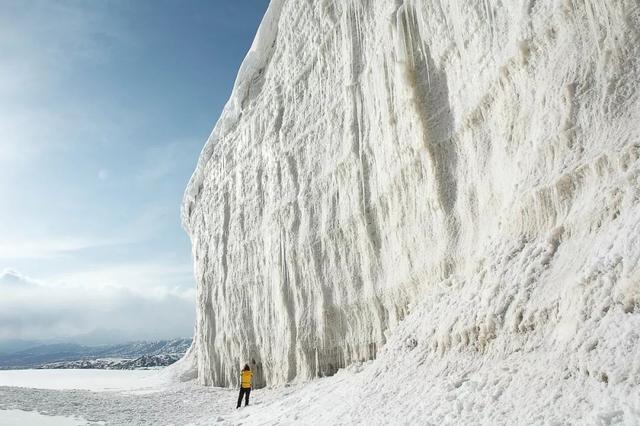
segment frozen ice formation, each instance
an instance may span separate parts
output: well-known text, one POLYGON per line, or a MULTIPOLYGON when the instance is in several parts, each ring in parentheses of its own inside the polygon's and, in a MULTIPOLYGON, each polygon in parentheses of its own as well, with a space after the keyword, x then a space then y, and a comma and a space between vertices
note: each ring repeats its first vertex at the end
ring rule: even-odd
POLYGON ((345 0, 273 0, 242 66, 230 99, 205 146, 185 194, 182 212, 184 225, 191 237, 198 288, 196 334, 189 358, 201 383, 228 386, 237 384, 238 368, 246 362, 254 366, 258 386, 330 375, 351 362, 372 359, 389 338, 397 345, 447 359, 463 352, 476 360, 541 350, 557 370, 590 375, 604 382, 638 383, 640 375, 640 143, 640 13, 637 0, 498 1, 345 0), (398 327, 409 312, 413 320, 398 327))

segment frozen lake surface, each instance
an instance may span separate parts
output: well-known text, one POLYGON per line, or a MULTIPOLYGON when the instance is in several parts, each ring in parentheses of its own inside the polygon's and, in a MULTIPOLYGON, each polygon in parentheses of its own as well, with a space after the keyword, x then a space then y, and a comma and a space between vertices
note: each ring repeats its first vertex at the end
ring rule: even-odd
MULTIPOLYGON (((87 421, 83 419, 58 416, 49 416, 33 412, 28 412, 20 410, 2 410, 0 413, 0 424, 4 426, 23 426, 27 425, 50 426, 73 426, 84 425, 88 423, 87 421)), ((93 423, 97 425, 101 423, 93 423)))
POLYGON ((120 370, 66 369, 62 370, 54 369, 29 369, 25 370, 0 370, 0 386, 19 387, 41 389, 53 389, 64 390, 73 389, 95 391, 138 390, 152 387, 156 387, 164 382, 163 376, 159 374, 159 370, 120 370))
MULTIPOLYGON (((14 370, 0 371, 0 426, 15 425, 53 426, 111 424, 120 425, 201 424, 211 421, 224 424, 237 424, 238 420, 227 420, 228 416, 249 415, 252 408, 235 411, 236 390, 206 387, 193 383, 173 383, 165 370, 82 370, 62 369, 58 370, 14 370)), ((258 402, 263 391, 252 392, 252 403, 258 402)))

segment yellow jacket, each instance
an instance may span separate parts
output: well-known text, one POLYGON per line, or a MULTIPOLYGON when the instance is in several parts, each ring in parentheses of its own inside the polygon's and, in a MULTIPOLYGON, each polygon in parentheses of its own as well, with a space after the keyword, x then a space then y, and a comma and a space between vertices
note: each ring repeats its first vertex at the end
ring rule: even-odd
POLYGON ((240 375, 241 381, 241 388, 251 388, 252 372, 249 370, 245 370, 247 371, 242 371, 240 375))

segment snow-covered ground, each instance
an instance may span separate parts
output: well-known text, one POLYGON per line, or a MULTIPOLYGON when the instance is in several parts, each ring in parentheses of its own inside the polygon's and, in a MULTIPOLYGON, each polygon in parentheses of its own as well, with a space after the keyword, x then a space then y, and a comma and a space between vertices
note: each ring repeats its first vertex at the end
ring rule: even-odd
POLYGON ((270 389, 253 390, 251 397, 251 406, 239 410, 235 409, 237 390, 201 386, 195 382, 175 383, 161 370, 139 371, 89 370, 21 370, 0 372, 0 425, 25 424, 37 426, 58 425, 62 426, 83 424, 134 425, 239 424, 262 424, 270 419, 278 419, 281 409, 280 402, 291 396, 298 387, 284 387, 276 390, 270 389))
POLYGON ((76 369, 68 369, 63 372, 52 369, 28 369, 26 370, 0 370, 0 386, 46 389, 56 389, 63 390, 78 389, 94 391, 118 391, 134 389, 157 387, 167 381, 157 372, 160 370, 128 370, 76 369))
MULTIPOLYGON (((40 414, 36 412, 17 410, 0 410, 0 424, 4 426, 25 426, 29 425, 46 426, 75 426, 88 424, 92 424, 84 419, 70 417, 58 416, 51 416, 40 414)), ((101 423, 92 423, 97 425, 101 423)))
POLYGON ((204 387, 191 383, 172 384, 162 370, 135 371, 93 370, 22 370, 22 371, 0 371, 0 424, 4 425, 4 419, 15 416, 15 412, 6 412, 10 410, 32 411, 50 416, 85 418, 87 422, 104 422, 110 425, 180 425, 218 418, 234 411, 236 393, 230 390, 204 387))
POLYGON ((33 411, 46 414, 48 418, 31 417, 30 425, 106 424, 111 425, 289 425, 334 425, 338 424, 397 425, 485 424, 496 425, 640 425, 640 397, 631 386, 612 388, 597 378, 571 372, 559 376, 550 365, 557 362, 552 356, 545 358, 536 353, 520 353, 505 359, 496 358, 479 361, 471 355, 462 358, 460 365, 452 365, 432 359, 425 363, 421 348, 408 346, 386 354, 378 360, 340 370, 335 376, 309 382, 252 391, 251 406, 235 410, 237 390, 202 386, 194 382, 174 383, 161 370, 142 375, 132 371, 83 371, 79 382, 79 373, 69 370, 13 372, 0 377, 0 425, 10 424, 7 419, 33 411), (68 423, 47 423, 49 416, 62 417, 68 423), (14 380, 20 376, 25 380, 20 387, 5 387, 21 385, 14 380), (82 389, 68 389, 73 381, 82 389), (397 360, 390 369, 387 357, 397 360), (114 383, 118 383, 118 390, 113 390, 114 383), (43 390, 23 386, 38 386, 43 390))

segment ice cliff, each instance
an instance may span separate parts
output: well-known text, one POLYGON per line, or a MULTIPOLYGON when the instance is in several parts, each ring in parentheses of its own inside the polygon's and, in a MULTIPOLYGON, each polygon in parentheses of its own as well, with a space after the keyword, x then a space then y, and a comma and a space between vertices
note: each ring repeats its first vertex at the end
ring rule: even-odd
POLYGON ((238 368, 247 361, 254 366, 259 386, 327 375, 352 362, 374 358, 384 344, 388 365, 411 352, 412 362, 441 363, 438 371, 460 372, 462 367, 531 353, 556 375, 580 375, 604 384, 620 383, 637 389, 640 379, 640 12, 637 0, 572 0, 552 1, 273 0, 241 69, 230 99, 205 146, 185 194, 182 212, 184 225, 191 237, 198 288, 196 333, 190 357, 202 384, 236 385, 238 368))

